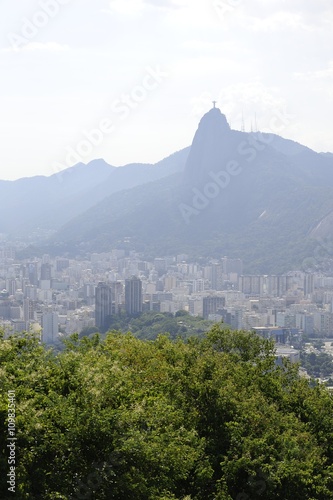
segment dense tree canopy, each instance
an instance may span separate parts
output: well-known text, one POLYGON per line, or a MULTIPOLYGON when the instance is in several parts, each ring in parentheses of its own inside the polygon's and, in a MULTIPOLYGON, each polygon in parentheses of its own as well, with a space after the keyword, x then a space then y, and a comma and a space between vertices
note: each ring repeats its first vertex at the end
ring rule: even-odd
POLYGON ((332 375, 333 371, 333 359, 331 355, 327 353, 323 352, 317 354, 313 352, 309 353, 305 352, 301 352, 301 359, 302 365, 306 370, 309 375, 316 377, 327 377, 332 375))
POLYGON ((168 312, 156 312, 150 311, 134 315, 129 315, 124 312, 117 314, 108 317, 108 330, 115 330, 125 332, 132 331, 136 337, 144 339, 154 339, 162 332, 167 332, 172 339, 180 336, 184 338, 191 336, 199 336, 208 331, 213 325, 213 321, 205 320, 201 317, 191 316, 188 312, 180 310, 174 315, 168 312))
POLYGON ((66 341, 66 350, 56 354, 39 344, 38 340, 27 334, 0 340, 1 491, 0 498, 41 499, 196 500, 228 500, 265 499, 276 500, 333 499, 333 402, 326 389, 318 385, 310 387, 307 381, 299 377, 297 367, 286 364, 283 368, 275 365, 274 344, 251 333, 222 330, 216 325, 205 337, 173 340, 163 334, 153 341, 140 340, 129 334, 110 332, 103 341, 99 336, 79 338, 76 334, 66 341), (9 493, 5 478, 8 472, 7 427, 8 391, 15 391, 16 405, 16 494, 9 493))

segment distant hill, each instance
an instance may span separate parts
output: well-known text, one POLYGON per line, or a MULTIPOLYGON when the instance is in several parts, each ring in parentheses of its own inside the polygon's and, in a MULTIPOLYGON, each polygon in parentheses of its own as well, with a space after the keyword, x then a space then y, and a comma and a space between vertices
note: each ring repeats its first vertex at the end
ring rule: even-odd
POLYGON ((189 148, 186 148, 153 165, 147 164, 132 164, 117 168, 108 164, 102 159, 92 161, 86 165, 82 163, 47 177, 41 176, 20 179, 16 181, 0 181, 0 196, 6 215, 0 218, 0 232, 15 235, 28 233, 38 228, 52 230, 58 229, 67 222, 98 203, 106 197, 118 191, 146 183, 183 170, 188 154, 189 148))
POLYGON ((215 256, 227 255, 244 258, 247 272, 281 272, 302 264, 306 257, 311 257, 317 244, 315 232, 319 222, 333 214, 333 156, 319 154, 304 146, 273 134, 249 133, 231 130, 224 115, 215 107, 203 117, 194 138, 183 173, 174 169, 175 174, 119 192, 107 197, 62 227, 50 243, 56 245, 57 251, 102 251, 115 246, 132 247, 152 255, 186 252, 194 256, 210 255, 215 256))

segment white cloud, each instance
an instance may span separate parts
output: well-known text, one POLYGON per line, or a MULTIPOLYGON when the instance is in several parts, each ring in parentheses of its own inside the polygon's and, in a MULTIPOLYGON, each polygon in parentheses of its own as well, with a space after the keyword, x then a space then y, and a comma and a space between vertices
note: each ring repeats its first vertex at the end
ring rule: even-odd
POLYGON ((209 51, 211 54, 213 51, 221 53, 222 50, 229 50, 232 45, 226 42, 216 41, 212 41, 200 39, 192 39, 185 41, 182 45, 185 49, 189 49, 195 51, 209 51))
POLYGON ((115 12, 119 14, 128 15, 135 15, 141 13, 145 10, 150 9, 155 9, 172 10, 180 8, 184 6, 184 2, 180 0, 163 0, 161 3, 161 0, 109 0, 109 12, 115 12))
POLYGON ((273 14, 265 18, 253 17, 250 19, 249 26, 252 29, 256 31, 261 31, 270 32, 275 31, 296 30, 300 29, 305 30, 312 30, 312 27, 304 22, 304 18, 300 13, 296 13, 286 12, 281 11, 273 14))
POLYGON ((31 42, 24 46, 22 50, 33 51, 65 51, 69 50, 69 46, 68 45, 64 45, 54 42, 48 42, 44 43, 38 42, 31 42))
POLYGON ((322 80, 329 79, 333 78, 333 61, 330 61, 327 68, 322 70, 311 71, 305 72, 295 72, 293 76, 295 80, 300 81, 305 81, 322 80))
POLYGON ((163 2, 160 1, 162 0, 144 0, 147 5, 150 6, 157 8, 168 9, 174 9, 179 7, 179 2, 176 1, 178 0, 163 0, 163 2))
POLYGON ((331 29, 333 25, 333 13, 331 0, 319 0, 316 2, 309 2, 305 3, 304 0, 293 0, 293 2, 288 2, 284 0, 213 0, 215 10, 224 25, 229 24, 240 27, 244 30, 251 30, 255 32, 282 32, 291 31, 294 33, 297 31, 321 31, 327 29, 331 29))
POLYGON ((142 0, 111 0, 109 5, 111 10, 117 13, 127 15, 135 15, 143 11, 145 7, 145 2, 142 0))
POLYGON ((38 42, 29 42, 19 47, 7 47, 0 50, 0 52, 5 53, 13 53, 22 51, 26 51, 30 52, 35 51, 47 51, 54 52, 65 51, 69 50, 69 46, 55 42, 44 42, 46 43, 38 42))

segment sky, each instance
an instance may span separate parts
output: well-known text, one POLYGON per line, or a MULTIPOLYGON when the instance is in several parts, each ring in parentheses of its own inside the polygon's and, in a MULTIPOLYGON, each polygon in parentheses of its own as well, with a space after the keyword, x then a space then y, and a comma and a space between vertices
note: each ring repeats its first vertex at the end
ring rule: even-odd
POLYGON ((174 152, 190 145, 200 119, 212 106, 213 99, 225 115, 232 128, 272 132, 306 145, 317 151, 333 151, 333 4, 330 0, 151 0, 8 0, 0 0, 0 179, 10 180, 38 175, 52 175, 79 162, 87 163, 98 157, 117 167, 130 163, 155 163, 174 152))

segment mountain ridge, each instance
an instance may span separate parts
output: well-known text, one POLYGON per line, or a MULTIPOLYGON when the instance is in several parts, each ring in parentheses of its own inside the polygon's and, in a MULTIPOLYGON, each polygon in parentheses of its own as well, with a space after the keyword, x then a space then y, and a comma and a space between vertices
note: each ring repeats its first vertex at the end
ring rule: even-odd
POLYGON ((106 163, 103 159, 93 160, 87 164, 79 163, 63 171, 56 172, 50 176, 42 176, 26 177, 13 181, 0 181, 0 197, 10 217, 1 217, 0 222, 0 232, 12 235, 27 234, 38 229, 56 230, 71 219, 93 206, 105 197, 123 189, 127 189, 171 174, 175 171, 182 169, 188 153, 188 147, 174 153, 155 164, 131 164, 120 167, 115 167, 106 163))
POLYGON ((200 122, 190 150, 184 172, 128 190, 120 191, 114 196, 107 198, 60 229, 52 241, 58 244, 62 243, 84 251, 96 251, 118 245, 126 246, 125 240, 131 243, 131 247, 150 254, 189 253, 195 256, 205 255, 209 256, 230 255, 243 258, 247 270, 252 272, 282 272, 300 264, 311 255, 315 241, 311 236, 311 231, 319 221, 333 210, 333 159, 315 152, 305 146, 273 134, 249 133, 231 130, 224 116, 218 109, 209 111, 200 122), (216 121, 219 126, 210 134, 211 127, 216 127, 216 121))

